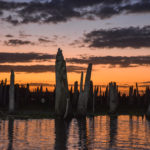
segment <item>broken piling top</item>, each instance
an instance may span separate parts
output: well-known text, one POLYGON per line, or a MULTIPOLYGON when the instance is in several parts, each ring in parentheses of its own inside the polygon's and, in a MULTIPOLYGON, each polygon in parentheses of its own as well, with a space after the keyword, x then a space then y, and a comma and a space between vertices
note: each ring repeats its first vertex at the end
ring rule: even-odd
POLYGON ((80 92, 84 91, 83 90, 83 72, 81 72, 81 76, 80 85, 80 92))
POLYGON ((59 47, 57 53, 56 57, 56 61, 59 61, 64 60, 63 53, 62 55, 62 51, 59 47))
POLYGON ((110 82, 109 85, 109 87, 112 87, 117 88, 116 82, 110 82))
POLYGON ((85 82, 84 91, 87 87, 89 90, 90 84, 91 74, 92 68, 92 64, 91 62, 88 66, 86 74, 85 82))
POLYGON ((1 86, 3 86, 3 79, 1 82, 1 86))
POLYGON ((133 94, 133 86, 130 86, 129 89, 129 96, 132 96, 133 94))
POLYGON ((78 91, 78 81, 75 81, 74 84, 74 92, 77 91, 78 91))
POLYGON ((7 85, 7 77, 5 80, 5 85, 7 85))
POLYGON ((14 85, 14 72, 15 71, 11 70, 10 81, 10 85, 14 85))

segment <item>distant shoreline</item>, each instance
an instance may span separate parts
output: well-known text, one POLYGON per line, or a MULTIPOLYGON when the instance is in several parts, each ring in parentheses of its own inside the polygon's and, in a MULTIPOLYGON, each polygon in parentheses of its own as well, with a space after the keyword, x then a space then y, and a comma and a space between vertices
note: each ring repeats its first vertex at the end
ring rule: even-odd
MULTIPOLYGON (((19 111, 19 110, 12 113, 7 112, 9 111, 0 111, 0 119, 5 120, 7 120, 11 118, 16 119, 24 119, 22 120, 31 119, 54 119, 58 118, 55 114, 55 112, 53 111, 49 111, 45 110, 47 111, 37 110, 25 110, 19 111)), ((122 115, 137 116, 143 116, 143 118, 146 112, 146 110, 140 109, 127 109, 129 110, 125 109, 119 110, 115 113, 111 114, 106 110, 103 109, 103 110, 94 113, 90 112, 87 113, 86 117, 101 116, 105 116, 103 115, 110 116, 118 116, 122 115)), ((72 118, 76 118, 75 116, 72 118)))

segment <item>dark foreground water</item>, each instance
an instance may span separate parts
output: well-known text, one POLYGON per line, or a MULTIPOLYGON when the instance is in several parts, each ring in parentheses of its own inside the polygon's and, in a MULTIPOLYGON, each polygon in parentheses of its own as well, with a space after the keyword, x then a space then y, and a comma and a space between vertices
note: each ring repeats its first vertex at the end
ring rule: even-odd
POLYGON ((73 150, 78 150, 78 149, 82 150, 86 149, 90 150, 111 149, 111 150, 116 149, 120 149, 118 150, 124 149, 129 150, 136 149, 150 149, 150 123, 145 118, 133 116, 124 116, 113 117, 105 116, 99 116, 92 118, 88 118, 80 120, 72 119, 69 123, 62 120, 47 119, 15 120, 11 119, 7 120, 0 120, 0 150, 14 149, 15 150, 66 150, 64 149, 73 150))

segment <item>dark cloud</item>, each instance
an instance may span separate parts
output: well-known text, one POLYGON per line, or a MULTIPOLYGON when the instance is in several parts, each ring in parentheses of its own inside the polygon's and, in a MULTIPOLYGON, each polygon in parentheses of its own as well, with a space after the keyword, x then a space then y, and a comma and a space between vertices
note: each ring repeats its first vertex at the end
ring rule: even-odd
POLYGON ((134 2, 130 0, 126 0, 128 1, 118 1, 118 4, 115 4, 115 6, 113 0, 111 3, 107 2, 114 5, 109 5, 110 6, 104 5, 100 8, 102 9, 96 10, 95 10, 94 14, 102 19, 106 19, 111 17, 115 15, 119 15, 123 13, 124 12, 125 14, 138 13, 150 13, 150 1, 148 0, 140 0, 133 4, 130 2, 134 2), (120 5, 121 2, 124 5, 120 5))
POLYGON ((86 71, 86 67, 76 66, 67 66, 67 72, 70 72, 81 73, 81 71, 86 71))
MULTIPOLYGON (((19 11, 18 11, 20 19, 21 17, 22 19, 23 20, 17 23, 26 23, 24 24, 31 23, 38 23, 42 22, 46 23, 53 22, 51 23, 65 22, 69 19, 73 17, 80 17, 80 13, 76 11, 71 7, 70 7, 59 1, 57 2, 54 1, 47 3, 34 2, 28 3, 28 5, 19 11)), ((8 22, 12 22, 12 16, 9 21, 7 18, 7 20, 8 22)))
POLYGON ((4 35, 6 36, 4 37, 11 38, 14 36, 9 34, 8 35, 4 35))
POLYGON ((52 42, 52 41, 46 38, 39 38, 39 40, 38 38, 39 42, 44 43, 48 43, 52 42))
POLYGON ((91 63, 95 65, 108 65, 113 68, 114 67, 119 67, 123 68, 132 67, 136 67, 146 65, 150 65, 150 56, 133 56, 129 57, 123 56, 106 56, 102 57, 96 56, 83 57, 85 56, 78 58, 66 58, 67 62, 78 64, 87 64, 91 63))
POLYGON ((83 39, 80 39, 76 40, 72 41, 74 42, 69 43, 70 46, 82 48, 82 47, 86 47, 85 46, 83 42, 82 43, 83 39))
POLYGON ((120 11, 127 11, 127 13, 147 13, 148 12, 149 14, 150 10, 150 1, 148 0, 141 0, 141 3, 137 3, 130 5, 126 5, 122 7, 120 7, 120 11))
POLYGON ((18 25, 19 23, 19 21, 18 20, 13 18, 13 16, 9 15, 8 17, 4 18, 2 18, 2 20, 12 24, 13 25, 18 25))
POLYGON ((142 28, 137 27, 121 28, 115 28, 107 30, 99 29, 101 30, 96 30, 86 34, 85 35, 84 43, 90 44, 89 45, 89 47, 102 48, 106 47, 109 48, 117 47, 120 48, 132 47, 133 48, 150 47, 150 26, 146 26, 142 28))
POLYGON ((115 15, 117 15, 121 12, 120 11, 116 9, 112 6, 108 7, 107 6, 100 9, 101 10, 96 10, 95 13, 95 15, 101 18, 102 19, 110 18, 111 17, 115 15))
POLYGON ((144 84, 142 83, 146 84, 150 84, 150 81, 143 81, 145 82, 140 82, 137 84, 144 84))
POLYGON ((27 6, 28 4, 24 2, 19 2, 21 3, 15 2, 11 1, 13 2, 9 2, 5 0, 0 0, 0 10, 12 10, 16 9, 20 7, 20 8, 23 7, 27 6))
POLYGON ((26 40, 12 39, 8 41, 3 42, 6 44, 4 45, 13 46, 28 45, 34 45, 34 43, 30 41, 26 40))
POLYGON ((55 55, 54 54, 50 54, 34 53, 5 53, 1 52, 0 55, 0 63, 10 63, 25 62, 40 61, 45 61, 49 60, 50 61, 51 59, 55 59, 55 55))
MULTIPOLYGON (((31 66, 25 65, 19 65, 15 66, 11 65, 0 65, 0 72, 7 73, 5 72, 10 72, 12 69, 16 72, 21 72, 32 73, 36 73, 51 72, 55 72, 55 66, 53 65, 29 65, 31 66)), ((86 69, 87 68, 76 66, 67 66, 67 72, 71 72, 80 73, 81 71, 85 71, 86 69)))
POLYGON ((137 86, 140 87, 146 87, 144 88, 149 87, 150 87, 150 84, 145 84, 137 86))
MULTIPOLYGON (((42 86, 40 85, 45 86, 53 86, 54 88, 54 84, 44 83, 35 83, 31 82, 33 83, 27 83, 31 86, 42 86)), ((26 86, 28 84, 20 84, 26 86)))
POLYGON ((15 25, 19 24, 36 23, 54 23, 65 22, 73 18, 87 19, 92 20, 96 17, 103 19, 109 18, 115 15, 119 15, 122 13, 128 14, 129 13, 150 13, 150 1, 148 0, 140 0, 134 1, 135 3, 131 0, 53 0, 49 2, 36 1, 28 2, 16 2, 0 1, 0 9, 1 15, 3 14, 3 20, 4 20, 15 25), (10 12, 11 13, 7 16, 4 17, 3 11, 6 10, 10 12))
POLYGON ((11 72, 9 71, 13 69, 15 72, 21 72, 34 73, 38 73, 45 72, 54 71, 54 66, 42 65, 34 65, 30 66, 24 65, 19 65, 15 66, 11 65, 0 65, 0 72, 11 72))

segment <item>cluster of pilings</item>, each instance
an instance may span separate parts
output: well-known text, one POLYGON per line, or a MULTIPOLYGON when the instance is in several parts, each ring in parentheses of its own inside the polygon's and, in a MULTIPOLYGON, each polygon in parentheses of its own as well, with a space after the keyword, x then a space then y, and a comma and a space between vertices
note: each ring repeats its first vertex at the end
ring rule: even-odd
POLYGON ((55 111, 56 115, 63 118, 67 118, 69 116, 76 116, 78 117, 87 115, 87 113, 95 113, 104 112, 113 113, 126 111, 127 112, 131 112, 135 110, 138 111, 142 111, 147 114, 148 117, 150 117, 150 88, 146 87, 144 94, 140 95, 137 83, 135 90, 132 85, 129 88, 129 95, 123 94, 121 95, 115 82, 110 82, 103 93, 100 86, 93 86, 93 82, 91 80, 92 64, 89 63, 86 74, 85 81, 83 84, 83 71, 81 74, 80 87, 78 81, 75 80, 74 87, 69 90, 68 86, 67 75, 66 63, 61 50, 59 48, 56 56, 56 65, 55 69, 56 77, 56 85, 53 92, 49 92, 48 90, 44 91, 43 90, 42 86, 32 91, 29 90, 30 85, 28 84, 25 86, 20 86, 19 84, 15 84, 15 79, 14 70, 11 71, 10 80, 10 85, 7 85, 7 80, 1 81, 0 88, 0 110, 8 110, 9 112, 13 112, 16 110, 32 110, 36 108, 36 110, 42 110, 55 111))
POLYGON ((8 106, 9 98, 9 87, 11 86, 7 85, 7 80, 6 78, 5 83, 2 79, 0 86, 0 106, 7 107, 8 106))
POLYGON ((4 81, 6 82, 1 81, 0 88, 0 110, 4 111, 8 111, 12 113, 12 112, 20 110, 35 110, 33 109, 40 110, 49 110, 50 108, 51 112, 54 108, 55 102, 55 91, 51 92, 47 91, 49 90, 44 91, 42 90, 42 86, 39 88, 41 89, 37 88, 33 91, 30 91, 29 89, 30 85, 28 84, 25 86, 17 84, 15 84, 15 77, 13 69, 11 72, 10 79, 10 83, 11 84, 7 85, 7 80, 4 81))
MULTIPOLYGON (((90 82, 90 87, 88 91, 89 91, 86 111, 88 113, 93 113, 106 112, 113 113, 124 110, 130 111, 135 110, 141 109, 142 111, 146 112, 150 103, 150 91, 149 87, 146 87, 144 94, 139 94, 138 87, 137 85, 135 89, 133 89, 133 86, 129 87, 129 92, 126 96, 126 94, 121 94, 118 90, 116 83, 111 83, 107 86, 105 91, 102 92, 101 87, 102 86, 93 86, 93 82, 91 80, 90 82)), ((17 84, 14 85, 14 103, 13 107, 10 106, 9 101, 9 91, 11 90, 10 85, 7 84, 7 81, 1 81, 0 88, 0 106, 1 110, 3 109, 12 111, 21 109, 30 110, 37 108, 37 109, 41 110, 42 108, 46 110, 54 111, 55 107, 55 88, 54 91, 47 91, 49 90, 44 91, 42 85, 40 88, 38 87, 32 91, 29 90, 30 86, 28 83, 26 86, 24 86, 17 84)), ((83 93, 83 89, 81 85, 80 87, 77 81, 74 83, 74 87, 71 87, 70 90, 68 88, 68 94, 70 98, 70 105, 72 114, 76 114, 78 109, 80 109, 77 107, 81 104, 78 102, 81 89, 83 93)), ((12 100, 11 98, 10 101, 12 100)))
POLYGON ((81 73, 80 88, 80 92, 78 89, 78 82, 77 80, 74 84, 74 93, 70 92, 69 93, 68 86, 66 64, 66 63, 62 54, 62 52, 59 48, 56 57, 56 86, 55 111, 58 116, 63 117, 65 118, 71 114, 72 114, 76 116, 86 116, 88 112, 93 112, 91 113, 100 112, 102 108, 104 110, 110 113, 115 113, 119 111, 123 111, 125 109, 131 111, 135 109, 141 109, 142 111, 146 111, 147 109, 147 115, 150 116, 150 105, 149 107, 150 91, 148 87, 144 95, 140 95, 138 89, 138 85, 136 85, 136 89, 133 90, 133 89, 132 85, 129 89, 129 96, 124 95, 126 94, 121 95, 115 82, 111 82, 106 88, 106 92, 102 95, 100 89, 100 95, 98 87, 93 88, 93 83, 94 82, 90 81, 92 68, 92 64, 89 64, 87 69, 85 81, 83 89, 83 72, 81 73))
POLYGON ((55 109, 56 115, 60 116, 61 117, 66 118, 75 114, 78 116, 85 116, 87 113, 87 107, 89 94, 90 86, 90 81, 92 68, 92 64, 89 64, 88 68, 87 69, 85 81, 84 86, 83 88, 83 71, 81 74, 80 88, 80 92, 78 92, 78 88, 77 87, 78 83, 76 80, 75 85, 75 91, 73 95, 71 96, 68 89, 68 83, 67 76, 66 63, 63 56, 62 51, 63 50, 59 49, 58 50, 56 57, 55 74, 56 72, 56 84, 55 105, 55 109), (73 104, 72 103, 72 98, 73 100, 73 104), (74 104, 74 107, 73 105, 74 104), (74 112, 73 111, 74 109, 74 112))
MULTIPOLYGON (((118 87, 115 82, 112 82, 107 85, 109 86, 106 86, 106 90, 102 92, 101 87, 102 86, 93 86, 93 82, 91 80, 90 83, 90 87, 88 100, 87 111, 93 113, 97 113, 102 111, 106 111, 109 113, 115 113, 119 111, 120 112, 126 110, 127 113, 128 109, 130 111, 139 110, 137 109, 144 111, 144 112, 148 110, 147 109, 150 103, 150 88, 148 87, 146 87, 144 94, 139 94, 138 86, 137 85, 135 89, 133 89, 133 86, 129 87, 129 93, 127 94, 121 94, 119 90, 118 91, 118 87)), ((74 97, 78 97, 75 99, 77 100, 80 92, 80 91, 77 90, 77 82, 75 82, 75 86, 73 87, 76 87, 73 93, 71 89, 71 93, 73 109, 77 107, 77 101, 76 101, 75 101, 74 97)))

